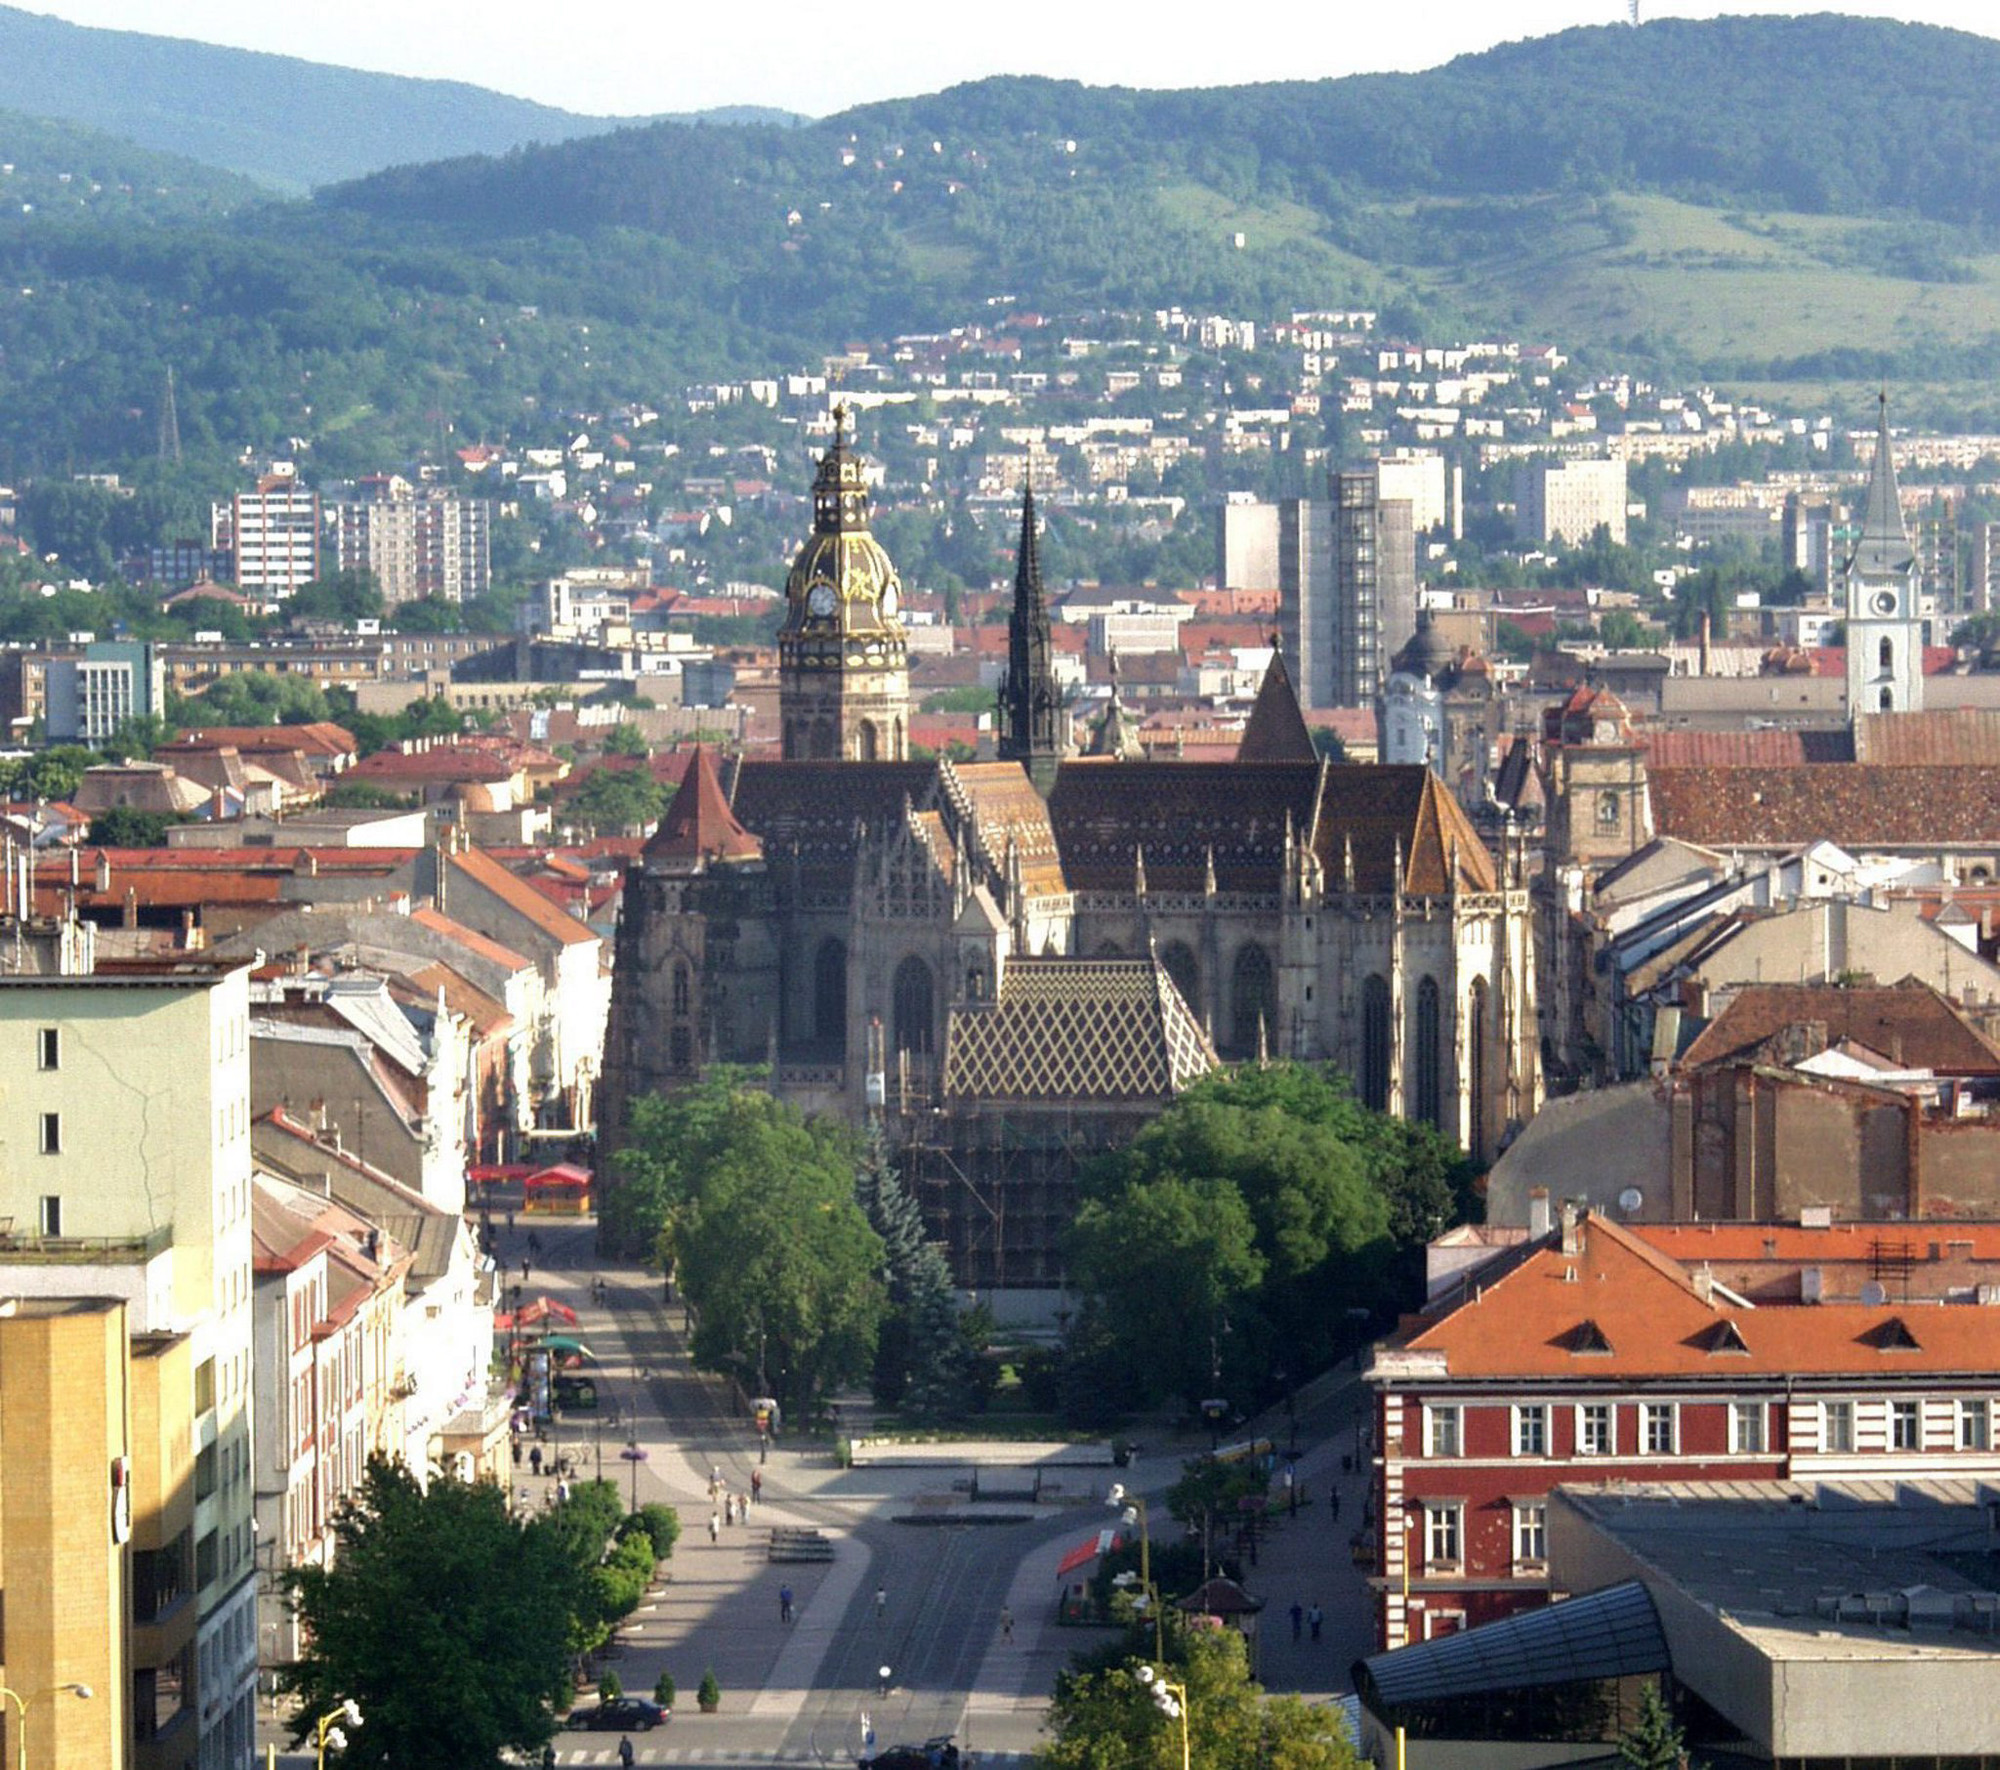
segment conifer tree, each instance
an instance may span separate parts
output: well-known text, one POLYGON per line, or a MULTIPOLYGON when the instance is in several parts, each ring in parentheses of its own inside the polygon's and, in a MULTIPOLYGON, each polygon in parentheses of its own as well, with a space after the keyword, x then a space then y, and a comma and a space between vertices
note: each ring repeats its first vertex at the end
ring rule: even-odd
POLYGON ((939 1247, 925 1239, 920 1208, 900 1179, 879 1125, 871 1125, 856 1172, 856 1199, 884 1246, 883 1275, 891 1307, 878 1344, 872 1387, 877 1402, 898 1406, 914 1418, 936 1418, 962 1411, 967 1401, 967 1357, 950 1270, 939 1247))

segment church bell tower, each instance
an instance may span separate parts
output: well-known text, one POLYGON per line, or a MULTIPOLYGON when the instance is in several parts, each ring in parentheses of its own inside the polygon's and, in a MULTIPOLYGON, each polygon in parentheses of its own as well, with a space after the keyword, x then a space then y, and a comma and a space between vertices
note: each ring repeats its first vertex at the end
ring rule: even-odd
POLYGON ((1045 797, 1052 791, 1065 746, 1061 732, 1062 706, 1054 676, 1051 628, 1040 574, 1035 503, 1030 485, 1024 494, 1013 606, 1010 618, 1008 664, 999 689, 999 736, 996 748, 1001 759, 1022 761, 1039 792, 1045 797))
POLYGON ((900 617, 901 584, 892 563, 868 527, 868 498, 860 463, 847 445, 845 408, 835 411, 835 437, 815 476, 813 529, 793 564, 786 586, 786 614, 778 637, 783 759, 907 760, 909 708, 906 636, 900 617))
POLYGON ((1885 392, 1880 397, 1877 440, 1860 535, 1844 569, 1845 595, 1847 709, 1850 723, 1866 713, 1920 711, 1923 697, 1923 629, 1919 599, 1919 564, 1903 518, 1894 467, 1885 392))

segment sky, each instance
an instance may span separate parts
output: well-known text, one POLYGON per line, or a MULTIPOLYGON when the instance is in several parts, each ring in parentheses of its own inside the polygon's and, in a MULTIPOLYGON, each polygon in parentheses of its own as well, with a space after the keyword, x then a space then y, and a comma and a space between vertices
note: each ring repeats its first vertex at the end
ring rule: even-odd
MULTIPOLYGON (((819 116, 875 99, 912 95, 992 74, 1035 73, 1105 84, 1180 88, 1427 67, 1501 41, 1544 35, 1574 25, 1624 22, 1629 0, 1335 0, 1266 0, 1247 14, 1119 0, 1006 0, 996 7, 922 0, 749 0, 736 6, 701 0, 592 0, 575 10, 541 0, 245 0, 27 0, 27 9, 87 24, 180 36, 383 72, 457 79, 589 114, 634 115, 757 103, 819 116)), ((1889 0, 1857 10, 2000 36, 1996 0, 1889 0)), ((1826 0, 1641 1, 1645 17, 1826 11, 1826 0)))

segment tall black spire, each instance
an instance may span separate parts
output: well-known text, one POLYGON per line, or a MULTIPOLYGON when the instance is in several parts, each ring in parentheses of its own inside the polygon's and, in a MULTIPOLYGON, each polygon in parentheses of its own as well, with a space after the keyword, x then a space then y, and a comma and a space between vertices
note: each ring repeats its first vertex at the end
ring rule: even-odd
POLYGON ((1060 702, 1053 673, 1051 630, 1039 567, 1036 511, 1031 484, 1025 488, 1012 613, 1010 618, 1008 667, 1000 688, 1000 736, 997 749, 1001 758, 1024 761, 1038 789, 1046 795, 1052 788, 1064 747, 1059 734, 1060 702))

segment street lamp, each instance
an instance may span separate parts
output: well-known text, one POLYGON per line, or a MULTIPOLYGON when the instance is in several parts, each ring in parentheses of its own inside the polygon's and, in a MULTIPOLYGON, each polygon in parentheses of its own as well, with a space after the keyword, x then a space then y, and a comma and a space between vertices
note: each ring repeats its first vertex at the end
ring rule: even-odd
POLYGON ((320 1717, 315 1726, 318 1770, 324 1770, 326 1752, 330 1746, 336 1751, 344 1751, 348 1742, 341 1724, 357 1729, 362 1725, 363 1717, 358 1703, 351 1698, 345 1700, 335 1709, 320 1717))
MULTIPOLYGON (((18 1710, 20 1718, 20 1735, 17 1747, 17 1770, 26 1770, 28 1762, 26 1734, 26 1719, 29 1699, 5 1685, 0 1683, 0 1714, 4 1714, 5 1702, 11 1698, 18 1710)), ((72 1681, 60 1684, 48 1691, 37 1693, 36 1701, 42 1697, 69 1692, 80 1700, 89 1700, 95 1695, 92 1687, 86 1683, 72 1681)))
POLYGON ((1141 1665, 1136 1672, 1139 1683, 1148 1690, 1156 1706, 1165 1717, 1179 1720, 1182 1744, 1183 1770, 1191 1770, 1191 1756, 1188 1709, 1188 1694, 1185 1685, 1172 1682, 1150 1665, 1141 1665))
POLYGON ((1163 1658, 1163 1628, 1159 1598, 1150 1576, 1150 1545, 1147 1508, 1144 1498, 1135 1494, 1129 1495, 1122 1484, 1113 1484, 1107 1495, 1107 1505, 1121 1512, 1121 1522, 1127 1525, 1137 1523, 1141 1537, 1141 1583, 1153 1612, 1156 1652, 1156 1658, 1163 1658))
POLYGON ((636 1494, 637 1473, 639 1464, 648 1460, 648 1453, 646 1449, 638 1445, 635 1437, 619 1454, 630 1466, 631 1511, 636 1513, 638 1509, 636 1494))

